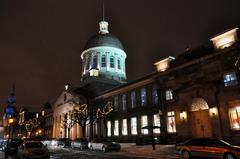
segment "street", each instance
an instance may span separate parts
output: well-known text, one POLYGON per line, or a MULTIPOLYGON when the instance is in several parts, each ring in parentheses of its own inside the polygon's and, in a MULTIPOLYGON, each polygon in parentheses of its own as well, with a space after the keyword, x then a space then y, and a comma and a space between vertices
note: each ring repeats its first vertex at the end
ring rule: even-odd
MULTIPOLYGON (((51 155, 50 159, 70 159, 68 158, 75 159, 158 159, 177 159, 177 158, 173 153, 174 148, 173 145, 157 145, 155 151, 153 151, 151 146, 150 145, 144 146, 131 146, 123 145, 121 151, 119 152, 107 152, 105 153, 98 151, 83 150, 83 151, 77 149, 67 148, 61 148, 51 147, 49 148, 51 155)), ((4 159, 4 153, 0 151, 0 159, 4 159)), ((15 157, 11 157, 9 158, 15 159, 15 157)))

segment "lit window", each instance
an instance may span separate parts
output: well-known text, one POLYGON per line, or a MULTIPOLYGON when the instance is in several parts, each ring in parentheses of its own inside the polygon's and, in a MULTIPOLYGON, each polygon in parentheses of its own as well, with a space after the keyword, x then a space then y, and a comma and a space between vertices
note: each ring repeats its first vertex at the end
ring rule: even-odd
POLYGON ((154 106, 158 105, 158 98, 157 87, 155 86, 153 86, 152 91, 152 95, 153 105, 156 105, 154 106))
POLYGON ((118 110, 118 96, 115 96, 114 99, 114 111, 117 112, 118 110))
POLYGON ((141 130, 142 134, 147 135, 148 133, 148 129, 142 129, 144 127, 148 126, 148 119, 146 115, 141 117, 141 130))
POLYGON ((111 121, 107 121, 107 136, 111 136, 111 121))
POLYGON ((123 112, 125 112, 127 107, 127 105, 126 94, 123 94, 122 97, 122 108, 123 112))
POLYGON ((131 108, 136 108, 136 92, 134 91, 132 92, 131 93, 131 108))
POLYGON ((101 62, 102 60, 101 67, 106 67, 106 55, 102 55, 101 62))
MULTIPOLYGON (((160 118, 159 114, 154 114, 153 117, 154 122, 153 120, 153 126, 155 126, 160 127, 161 123, 160 125, 160 118)), ((153 133, 156 134, 160 134, 160 128, 155 128, 157 129, 153 129, 153 133)))
POLYGON ((118 68, 120 71, 121 67, 120 61, 121 63, 120 58, 118 58, 118 68))
POLYGON ((146 88, 142 88, 141 91, 141 104, 142 106, 146 106, 147 100, 146 92, 146 88))
POLYGON ((229 110, 229 114, 231 129, 236 130, 240 130, 240 106, 230 109, 229 110))
POLYGON ((172 90, 170 89, 168 90, 166 90, 166 100, 172 100, 173 98, 172 90))
POLYGON ((114 56, 111 56, 110 59, 110 67, 113 68, 114 68, 114 56))
POLYGON ((97 68, 97 66, 98 56, 96 55, 93 56, 93 61, 92 68, 97 68))
POLYGON ((119 124, 118 120, 115 120, 114 125, 114 136, 118 136, 119 134, 119 124))
POLYGON ((175 112, 173 111, 169 112, 167 114, 167 131, 170 133, 176 133, 176 127, 175 116, 175 112))
POLYGON ((127 135, 128 134, 127 129, 127 119, 123 119, 122 122, 122 135, 127 135))
POLYGON ((229 72, 231 73, 224 74, 224 84, 226 87, 229 86, 237 85, 238 84, 237 77, 235 72, 229 72))
POLYGON ((136 117, 132 117, 131 120, 131 134, 133 135, 137 135, 137 118, 136 117))

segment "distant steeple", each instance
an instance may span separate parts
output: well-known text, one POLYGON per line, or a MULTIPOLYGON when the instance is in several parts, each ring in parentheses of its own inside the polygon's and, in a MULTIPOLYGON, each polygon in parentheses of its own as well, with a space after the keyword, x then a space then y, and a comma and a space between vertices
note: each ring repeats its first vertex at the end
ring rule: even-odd
POLYGON ((104 0, 102 0, 102 21, 99 22, 99 28, 100 26, 99 34, 108 34, 109 33, 108 28, 108 23, 109 22, 105 21, 105 7, 104 0))

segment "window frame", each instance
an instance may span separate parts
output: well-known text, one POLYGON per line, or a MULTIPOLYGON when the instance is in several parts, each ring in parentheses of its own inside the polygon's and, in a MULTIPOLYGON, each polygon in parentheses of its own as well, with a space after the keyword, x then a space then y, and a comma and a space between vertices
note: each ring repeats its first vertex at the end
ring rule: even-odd
POLYGON ((138 135, 137 125, 138 125, 137 121, 137 117, 131 117, 130 120, 131 131, 131 135, 138 135), (133 123, 133 121, 134 121, 134 122, 133 123))
POLYGON ((107 62, 106 58, 106 55, 104 53, 101 57, 101 67, 106 67, 107 65, 106 60, 107 62))
POLYGON ((110 68, 115 68, 114 56, 112 54, 110 57, 110 66, 109 64, 110 68))
POLYGON ((236 72, 237 71, 229 71, 231 72, 227 72, 223 74, 223 82, 225 87, 228 87, 238 85, 239 81, 238 80, 238 76, 236 72), (231 77, 226 77, 227 75, 231 77))
POLYGON ((172 134, 177 132, 176 127, 176 115, 175 111, 168 111, 167 114, 167 132, 172 134), (170 120, 175 123, 173 123, 173 126, 171 126, 170 122, 169 124, 170 120), (171 127, 172 128, 169 127, 170 125, 171 127))

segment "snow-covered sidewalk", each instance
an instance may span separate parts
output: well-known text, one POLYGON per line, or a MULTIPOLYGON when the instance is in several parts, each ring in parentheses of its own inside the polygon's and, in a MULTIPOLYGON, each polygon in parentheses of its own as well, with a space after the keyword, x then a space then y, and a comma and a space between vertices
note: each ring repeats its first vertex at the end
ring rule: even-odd
POLYGON ((123 153, 135 156, 150 158, 154 159, 157 158, 165 157, 166 156, 168 158, 177 158, 175 154, 174 155, 174 150, 175 146, 173 145, 156 145, 155 150, 152 150, 152 146, 150 145, 146 145, 142 146, 130 145, 124 144, 123 143, 121 152, 125 152, 123 153))

